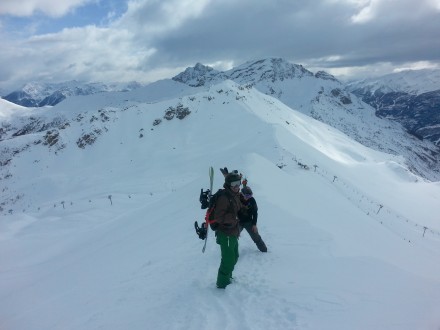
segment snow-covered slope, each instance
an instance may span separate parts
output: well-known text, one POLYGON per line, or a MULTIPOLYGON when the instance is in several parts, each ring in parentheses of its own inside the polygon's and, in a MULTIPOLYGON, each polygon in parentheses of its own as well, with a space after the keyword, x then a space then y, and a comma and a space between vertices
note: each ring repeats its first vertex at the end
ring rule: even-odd
MULTIPOLYGON (((196 86, 214 84, 226 79, 230 79, 242 85, 253 86, 263 93, 277 98, 290 107, 340 130, 355 140, 366 146, 397 155, 403 155, 411 171, 432 181, 440 181, 440 169, 439 148, 427 139, 423 141, 418 137, 408 133, 400 124, 390 120, 378 118, 374 109, 346 90, 344 85, 332 76, 323 72, 312 73, 300 65, 290 63, 280 58, 270 58, 261 60, 251 61, 226 72, 216 72, 200 65, 195 68, 188 68, 184 73, 173 78, 175 80, 191 86, 196 86)), ((429 125, 429 119, 424 122, 424 127, 429 125)), ((435 122, 435 116, 430 121, 435 122)))
POLYGON ((25 112, 30 112, 29 108, 23 107, 8 101, 1 98, 0 99, 0 120, 2 119, 9 118, 13 113, 17 114, 25 112))
POLYGON ((163 81, 154 86, 156 93, 147 88, 128 94, 115 93, 69 99, 52 108, 31 110, 35 125, 17 135, 16 129, 26 116, 11 116, 6 122, 10 127, 0 145, 3 154, 13 156, 1 165, 2 208, 0 222, 0 329, 56 329, 337 329, 383 329, 392 330, 435 329, 440 323, 440 226, 437 215, 440 211, 440 185, 421 180, 406 168, 402 158, 373 150, 359 144, 337 130, 297 111, 251 87, 227 81, 208 87, 190 88, 177 82, 163 81), (218 167, 226 166, 240 170, 248 179, 259 205, 259 229, 269 248, 268 254, 260 254, 246 233, 240 239, 240 259, 234 272, 235 282, 223 292, 214 288, 220 257, 219 250, 211 232, 206 253, 201 253, 202 243, 194 233, 193 222, 204 217, 198 201, 199 189, 208 187, 208 168, 211 164, 216 169, 215 190, 223 185, 218 167))

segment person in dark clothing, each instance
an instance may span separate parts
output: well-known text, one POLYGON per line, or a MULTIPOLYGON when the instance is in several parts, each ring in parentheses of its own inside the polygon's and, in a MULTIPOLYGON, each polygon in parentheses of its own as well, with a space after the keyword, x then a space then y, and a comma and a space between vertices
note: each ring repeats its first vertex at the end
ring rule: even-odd
POLYGON ((244 228, 247 231, 259 250, 262 252, 267 252, 267 248, 258 231, 257 225, 258 211, 258 207, 252 191, 250 187, 245 186, 241 189, 240 200, 244 207, 238 214, 239 219, 240 233, 244 228))
POLYGON ((220 245, 221 253, 221 261, 216 282, 217 288, 223 289, 231 283, 232 273, 239 257, 238 248, 239 227, 237 215, 243 207, 240 201, 240 194, 241 176, 237 173, 228 173, 225 177, 224 189, 222 194, 218 196, 217 202, 214 212, 214 217, 218 225, 216 232, 216 243, 220 245))

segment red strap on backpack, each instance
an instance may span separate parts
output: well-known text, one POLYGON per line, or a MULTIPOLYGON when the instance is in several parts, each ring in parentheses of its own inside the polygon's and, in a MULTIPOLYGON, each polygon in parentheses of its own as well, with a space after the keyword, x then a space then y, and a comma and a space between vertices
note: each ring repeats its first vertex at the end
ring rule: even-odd
POLYGON ((207 224, 211 224, 215 222, 217 221, 214 219, 210 220, 211 215, 214 211, 214 207, 208 209, 205 216, 205 220, 207 224))

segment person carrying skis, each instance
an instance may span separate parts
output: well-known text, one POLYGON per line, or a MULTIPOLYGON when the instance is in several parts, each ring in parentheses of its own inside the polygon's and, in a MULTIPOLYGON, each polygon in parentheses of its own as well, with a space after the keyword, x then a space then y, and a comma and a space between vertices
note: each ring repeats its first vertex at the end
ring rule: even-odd
POLYGON ((267 248, 258 231, 257 225, 258 211, 258 207, 251 188, 245 185, 241 190, 240 199, 244 207, 238 215, 239 219, 240 233, 244 228, 247 231, 259 250, 262 252, 267 252, 267 248))
POLYGON ((238 213, 243 208, 239 197, 241 181, 241 174, 232 172, 225 175, 224 192, 218 197, 214 213, 214 217, 218 225, 216 232, 216 243, 220 245, 221 253, 221 262, 219 267, 216 285, 219 288, 223 289, 231 283, 232 273, 239 257, 238 248, 238 239, 240 231, 238 222, 238 213))

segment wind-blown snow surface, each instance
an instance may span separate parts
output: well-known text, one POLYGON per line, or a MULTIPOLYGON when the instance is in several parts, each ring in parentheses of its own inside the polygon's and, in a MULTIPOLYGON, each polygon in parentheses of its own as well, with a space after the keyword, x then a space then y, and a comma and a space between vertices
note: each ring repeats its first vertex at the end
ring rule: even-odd
POLYGON ((0 99, 0 120, 2 120, 6 118, 8 118, 14 114, 19 113, 29 112, 29 109, 16 104, 10 102, 1 98, 0 99))
POLYGON ((55 153, 40 144, 23 152, 10 167, 12 179, 0 181, 11 189, 26 192, 22 202, 24 211, 2 216, 0 220, 0 329, 28 330, 51 329, 296 329, 385 329, 390 330, 439 329, 440 323, 440 184, 421 181, 403 167, 401 159, 366 148, 334 129, 295 111, 273 98, 228 81, 186 96, 184 90, 173 89, 176 98, 151 97, 144 88, 130 95, 130 102, 111 95, 69 99, 52 109, 39 110, 42 116, 85 117, 104 109, 111 120, 87 124, 73 120, 61 135, 66 147, 55 153), (214 288, 221 254, 211 231, 206 252, 201 254, 202 242, 194 233, 193 222, 204 218, 198 200, 199 189, 208 187, 208 168, 211 164, 216 169, 215 190, 223 184, 218 168, 224 166, 241 171, 248 179, 259 205, 259 228, 270 252, 261 254, 245 232, 240 239, 240 257, 234 273, 235 281, 225 291, 214 288), (152 126, 153 120, 163 117, 164 110, 179 103, 192 112, 183 119, 163 120, 160 125, 152 126), (91 127, 105 131, 93 144, 80 149, 75 142, 82 131, 91 127))

